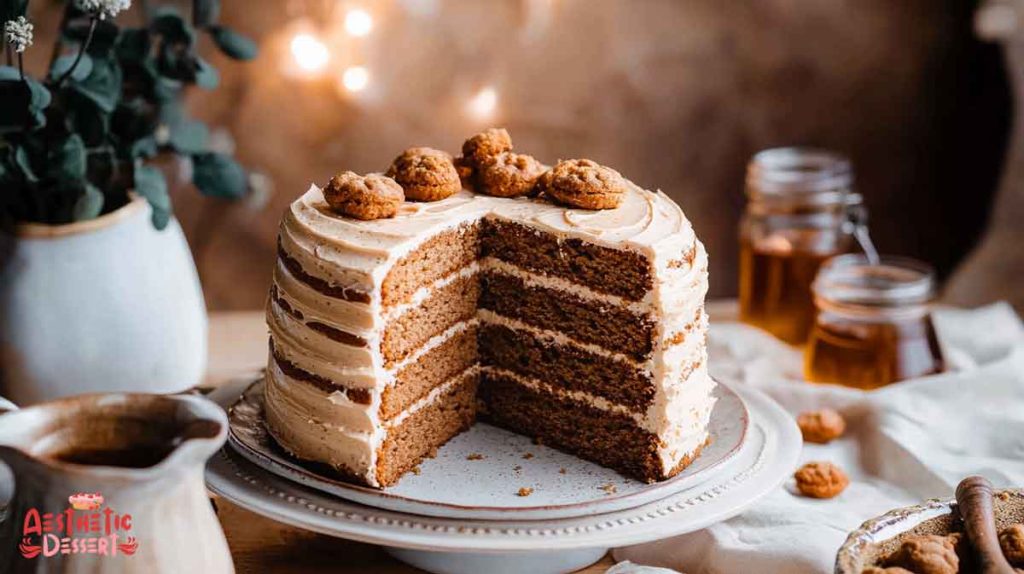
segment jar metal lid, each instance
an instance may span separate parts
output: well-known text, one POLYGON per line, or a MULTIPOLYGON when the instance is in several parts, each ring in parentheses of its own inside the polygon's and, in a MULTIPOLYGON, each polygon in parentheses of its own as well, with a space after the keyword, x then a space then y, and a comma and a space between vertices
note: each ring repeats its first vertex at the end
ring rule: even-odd
POLYGON ((850 161, 843 155, 826 150, 806 147, 782 147, 764 150, 754 155, 747 166, 746 181, 747 194, 751 199, 778 200, 796 200, 813 204, 845 203, 845 195, 852 188, 854 176, 850 161))
POLYGON ((816 298, 832 304, 895 308, 922 305, 930 302, 935 294, 935 270, 928 264, 907 257, 883 256, 878 264, 871 264, 864 254, 849 254, 831 258, 823 264, 811 287, 816 298))

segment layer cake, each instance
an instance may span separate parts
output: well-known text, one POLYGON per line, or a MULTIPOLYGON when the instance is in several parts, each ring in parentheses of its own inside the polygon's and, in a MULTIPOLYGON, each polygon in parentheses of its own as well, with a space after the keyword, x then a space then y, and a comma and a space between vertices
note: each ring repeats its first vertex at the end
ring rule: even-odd
POLYGON ((714 384, 707 371, 705 295, 707 288, 707 255, 680 207, 663 193, 647 191, 628 182, 617 208, 592 210, 561 206, 539 197, 491 197, 465 189, 436 202, 402 202, 393 218, 361 220, 336 213, 315 184, 289 207, 280 227, 279 252, 267 313, 271 337, 266 389, 267 426, 280 445, 298 458, 329 464, 349 481, 374 487, 390 486, 455 435, 481 420, 533 437, 544 443, 646 481, 665 480, 689 464, 706 444, 714 384))

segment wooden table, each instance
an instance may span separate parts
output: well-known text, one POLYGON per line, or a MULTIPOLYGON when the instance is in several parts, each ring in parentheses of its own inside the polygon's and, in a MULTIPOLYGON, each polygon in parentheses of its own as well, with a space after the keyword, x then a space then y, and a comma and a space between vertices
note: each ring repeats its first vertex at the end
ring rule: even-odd
MULTIPOLYGON (((392 559, 379 547, 318 534, 281 524, 248 511, 223 499, 216 499, 217 513, 231 549, 236 569, 240 574, 255 573, 317 573, 350 574, 363 573, 408 574, 422 571, 392 559)), ((209 364, 205 385, 216 386, 230 380, 253 375, 267 363, 267 331, 262 312, 212 313, 210 319, 209 364)), ((579 572, 587 574, 601 574, 615 562, 607 555, 598 563, 579 572)))

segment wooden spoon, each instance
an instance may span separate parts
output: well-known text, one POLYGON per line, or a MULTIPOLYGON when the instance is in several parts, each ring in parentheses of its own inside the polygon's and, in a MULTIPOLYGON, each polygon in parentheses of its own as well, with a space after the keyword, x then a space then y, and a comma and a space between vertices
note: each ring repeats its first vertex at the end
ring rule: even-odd
POLYGON ((1006 560, 1001 550, 996 529, 993 505, 993 489, 991 484, 986 478, 979 476, 970 476, 961 481, 956 490, 956 497, 965 531, 978 559, 981 574, 1015 574, 1015 571, 1006 560))

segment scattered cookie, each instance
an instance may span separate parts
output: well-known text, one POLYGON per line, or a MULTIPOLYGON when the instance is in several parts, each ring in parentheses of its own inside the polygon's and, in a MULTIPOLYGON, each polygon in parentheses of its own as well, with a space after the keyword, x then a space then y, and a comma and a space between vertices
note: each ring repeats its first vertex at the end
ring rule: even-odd
POLYGON ((849 485, 849 480, 845 473, 837 466, 830 462, 822 462, 809 462, 798 469, 794 475, 798 491, 805 496, 822 499, 833 498, 842 492, 849 485))
POLYGON ((533 488, 526 487, 522 487, 517 491, 517 496, 524 497, 531 495, 533 491, 533 488))
POLYGON ((388 176, 394 178, 402 188, 407 198, 417 201, 437 201, 450 196, 459 191, 462 186, 459 174, 450 155, 442 151, 425 147, 409 148, 396 158, 387 172, 388 176))
POLYGON ((844 433, 846 425, 845 421, 841 415, 833 409, 826 408, 820 410, 801 413, 797 418, 797 422, 805 441, 813 443, 825 444, 839 437, 844 433))
POLYGON ((510 136, 507 130, 503 128, 490 128, 473 136, 464 142, 462 148, 463 157, 473 166, 480 166, 494 158, 500 153, 510 151, 513 147, 510 136))
POLYGON ((625 193, 627 184, 624 178, 616 171, 587 159, 560 160, 557 165, 539 178, 537 189, 559 203, 569 206, 594 210, 615 208, 620 204, 625 193))
POLYGON ((886 566, 894 566, 904 568, 918 574, 958 574, 960 560, 955 548, 957 540, 950 536, 928 535, 913 535, 905 538, 898 549, 884 561, 886 566))
POLYGON ((1012 566, 1024 568, 1024 524, 1014 524, 1003 529, 999 534, 999 540, 1003 553, 1007 560, 1012 566))
POLYGON ((546 167, 531 156, 507 151, 499 154, 494 158, 478 167, 476 179, 480 192, 497 197, 517 197, 531 194, 539 177, 545 172, 546 167))
POLYGON ((370 220, 394 217, 404 198, 402 187, 393 179, 384 175, 375 173, 364 176, 347 171, 333 177, 323 189, 324 197, 331 209, 341 214, 361 220, 370 220))

